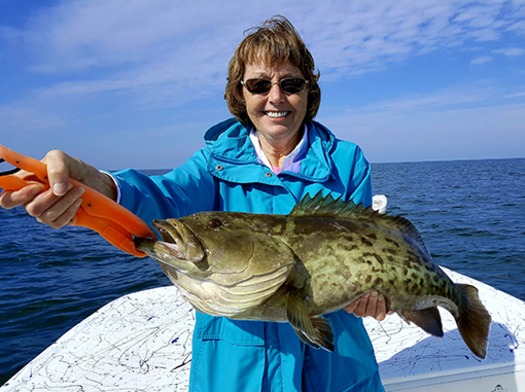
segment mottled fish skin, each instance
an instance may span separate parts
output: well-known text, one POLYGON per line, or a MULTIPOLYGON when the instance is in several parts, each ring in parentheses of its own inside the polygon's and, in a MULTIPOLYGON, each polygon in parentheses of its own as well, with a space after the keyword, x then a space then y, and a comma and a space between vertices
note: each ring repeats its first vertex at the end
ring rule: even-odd
POLYGON ((441 321, 437 306, 442 306, 452 314, 467 345, 480 358, 485 358, 491 318, 479 299, 475 287, 453 283, 445 273, 433 262, 415 227, 404 217, 381 215, 368 208, 319 194, 313 197, 307 196, 287 215, 258 214, 225 212, 204 212, 181 218, 154 222, 164 240, 156 242, 137 238, 137 247, 156 259, 170 279, 196 308, 205 313, 237 319, 290 322, 302 340, 313 346, 333 350, 333 335, 328 321, 320 316, 343 308, 367 292, 376 291, 384 295, 389 309, 396 312, 408 322, 414 322, 430 334, 443 337, 441 321))

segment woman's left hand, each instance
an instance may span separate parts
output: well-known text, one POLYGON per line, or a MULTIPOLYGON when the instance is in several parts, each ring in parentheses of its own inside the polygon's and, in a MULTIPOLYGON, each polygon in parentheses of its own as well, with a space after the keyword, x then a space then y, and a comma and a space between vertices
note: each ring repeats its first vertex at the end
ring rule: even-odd
POLYGON ((384 320, 388 312, 386 305, 386 301, 384 296, 376 292, 371 292, 364 295, 346 307, 345 310, 350 313, 355 313, 353 314, 359 317, 373 317, 377 320, 380 321, 384 320))

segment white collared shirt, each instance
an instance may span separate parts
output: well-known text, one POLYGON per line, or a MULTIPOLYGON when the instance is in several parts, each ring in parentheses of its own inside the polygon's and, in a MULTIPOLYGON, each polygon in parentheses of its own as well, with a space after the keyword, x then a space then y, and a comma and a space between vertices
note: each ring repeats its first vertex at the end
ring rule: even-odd
POLYGON ((305 124, 302 138, 291 153, 287 155, 281 167, 276 167, 272 166, 268 158, 264 152, 260 144, 257 132, 254 128, 251 129, 250 134, 250 139, 255 149, 257 155, 258 161, 268 167, 276 174, 286 170, 297 174, 300 170, 301 162, 306 153, 308 142, 308 129, 305 124))

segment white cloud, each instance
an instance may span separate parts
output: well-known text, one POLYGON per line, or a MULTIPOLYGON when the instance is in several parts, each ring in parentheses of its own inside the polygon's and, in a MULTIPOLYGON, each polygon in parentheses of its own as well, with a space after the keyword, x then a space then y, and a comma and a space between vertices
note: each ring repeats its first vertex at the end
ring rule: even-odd
POLYGON ((479 65, 494 61, 494 58, 490 56, 479 56, 481 57, 477 57, 472 60, 471 60, 470 64, 473 65, 479 65))
POLYGON ((525 97, 525 91, 519 91, 511 94, 505 95, 502 97, 506 99, 520 98, 525 97))
POLYGON ((490 51, 491 55, 484 55, 473 58, 470 63, 472 65, 480 65, 495 61, 494 55, 501 55, 507 57, 519 57, 525 55, 525 49, 518 47, 505 47, 507 48, 495 49, 490 51))
POLYGON ((508 48, 497 49, 493 50, 492 53, 497 54, 499 54, 510 57, 519 57, 525 55, 525 50, 524 48, 516 47, 506 47, 508 48))

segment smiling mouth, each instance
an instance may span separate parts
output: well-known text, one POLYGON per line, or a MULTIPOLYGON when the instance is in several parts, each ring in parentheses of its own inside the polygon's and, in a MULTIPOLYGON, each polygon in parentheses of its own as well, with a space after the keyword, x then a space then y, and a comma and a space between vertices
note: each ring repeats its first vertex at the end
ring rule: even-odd
POLYGON ((265 114, 272 118, 283 118, 287 116, 290 112, 286 111, 279 112, 271 111, 266 111, 265 114))

